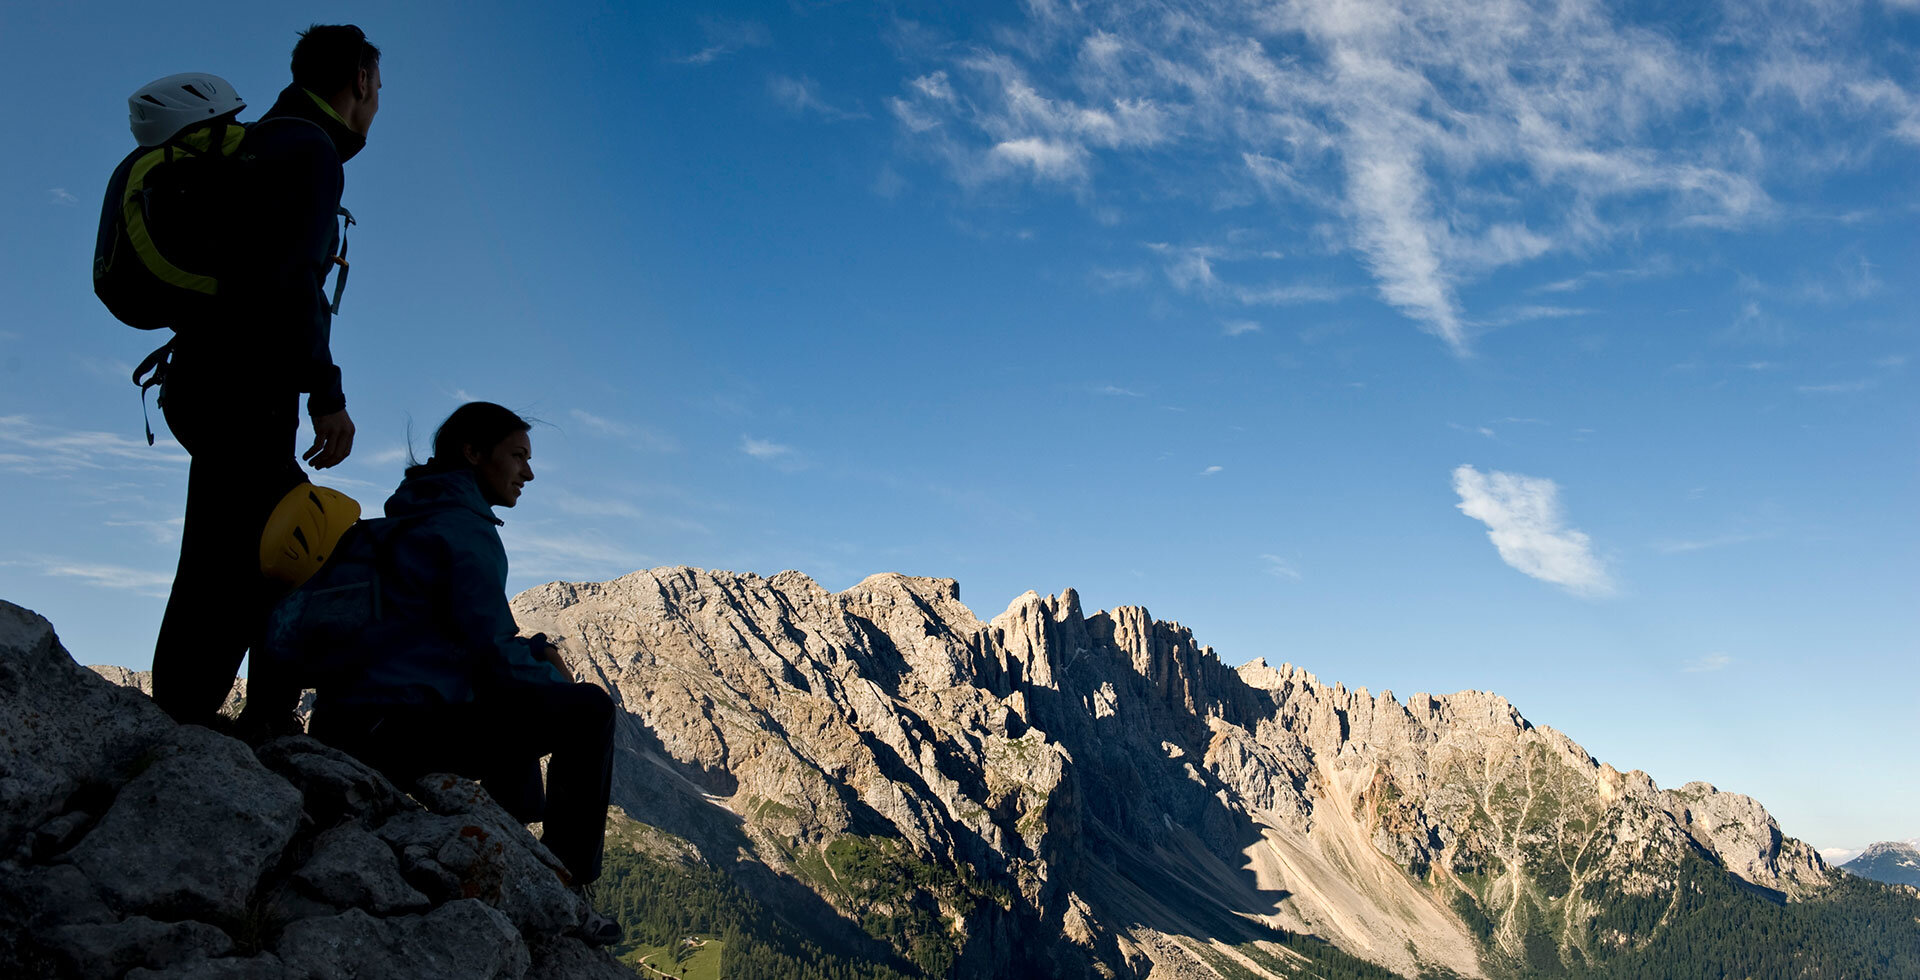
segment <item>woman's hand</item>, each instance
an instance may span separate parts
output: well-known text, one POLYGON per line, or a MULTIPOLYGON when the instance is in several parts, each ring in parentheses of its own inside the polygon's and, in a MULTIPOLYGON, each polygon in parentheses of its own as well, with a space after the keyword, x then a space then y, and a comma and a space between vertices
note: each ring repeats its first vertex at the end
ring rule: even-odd
POLYGON ((611 695, 612 693, 607 682, 598 673, 589 670, 578 676, 566 662, 557 643, 550 639, 543 632, 532 637, 534 656, 552 665, 567 682, 590 684, 611 695))
POLYGON ((571 683, 575 682, 574 674, 562 656, 558 646, 543 633, 536 633, 530 640, 532 654, 536 659, 543 660, 554 667, 566 682, 571 683))

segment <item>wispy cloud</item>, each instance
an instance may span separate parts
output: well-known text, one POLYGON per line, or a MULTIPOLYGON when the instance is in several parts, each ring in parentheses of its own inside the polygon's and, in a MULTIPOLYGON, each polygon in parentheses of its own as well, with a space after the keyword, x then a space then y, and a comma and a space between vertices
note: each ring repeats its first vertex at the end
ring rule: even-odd
MULTIPOLYGON (((1381 299, 1461 353, 1488 319, 1468 311, 1461 288, 1491 272, 1553 253, 1580 255, 1661 227, 1737 228, 1777 210, 1762 181, 1776 169, 1847 166, 1848 156, 1798 154, 1794 147, 1846 144, 1841 153, 1862 154, 1882 134, 1920 144, 1920 97, 1858 54, 1862 19, 1834 12, 1810 28, 1798 6, 1762 5, 1730 11, 1725 28, 1684 37, 1626 7, 1587 0, 1548 4, 1465 4, 1420 0, 1248 5, 1237 0, 1196 0, 1178 5, 1030 3, 1024 20, 980 43, 949 46, 905 77, 891 106, 909 141, 946 163, 962 185, 1029 175, 1072 194, 1095 211, 1140 175, 1157 188, 1180 183, 1199 201, 1262 201, 1291 226, 1325 226, 1363 262, 1381 299)), ((1602 271, 1549 282, 1540 292, 1570 292, 1616 274, 1602 271)), ((1181 275, 1204 283, 1210 262, 1203 257, 1181 275)))
POLYGON ((679 443, 673 437, 647 426, 618 421, 577 408, 569 411, 569 416, 599 436, 622 441, 641 451, 669 453, 679 451, 679 443))
MULTIPOLYGON (((1769 535, 1744 533, 1737 533, 1697 539, 1666 539, 1653 543, 1654 550, 1664 554, 1683 554, 1732 546, 1765 539, 1769 535)), ((1697 499, 1704 494, 1704 488, 1696 488, 1688 493, 1688 499, 1697 499)))
POLYGON ((756 459, 769 460, 787 458, 796 454, 792 447, 766 440, 756 439, 749 436, 743 436, 741 447, 741 451, 756 459))
POLYGON ((1258 322, 1250 320, 1230 320, 1222 322, 1222 333, 1228 337, 1237 337, 1251 333, 1259 332, 1263 329, 1258 322))
POLYGON ((152 598, 167 598, 173 579, 172 571, 155 571, 112 564, 58 559, 38 559, 24 562, 16 561, 6 564, 37 566, 43 576, 75 579, 94 587, 130 592, 152 598))
POLYGON ((629 431, 627 427, 604 417, 593 414, 581 409, 572 409, 570 414, 573 418, 589 428, 603 435, 612 436, 626 436, 629 431))
POLYGON ((1317 303, 1328 303, 1342 299, 1351 294, 1353 290, 1341 287, 1302 283, 1281 285, 1235 285, 1230 288, 1231 296, 1245 306, 1290 306, 1317 303))
POLYGON ((1453 486, 1460 499, 1458 510, 1488 526, 1488 534, 1502 560, 1522 573, 1559 586, 1576 595, 1593 598, 1613 594, 1615 586, 1602 562, 1594 555, 1588 534, 1565 526, 1559 502, 1559 487, 1553 480, 1497 471, 1482 473, 1470 465, 1462 465, 1453 470, 1453 486))
POLYGON ((1140 267, 1108 268, 1097 267, 1089 271, 1089 278, 1098 286, 1107 289, 1134 288, 1145 284, 1150 276, 1148 271, 1140 267))
POLYGON ((169 468, 190 462, 187 454, 173 440, 163 439, 150 447, 143 440, 106 432, 60 429, 40 424, 23 415, 0 416, 0 447, 12 447, 10 451, 0 451, 0 465, 19 472, 36 475, 65 474, 83 470, 169 468))
POLYGON ((615 497, 588 497, 561 489, 553 494, 552 506, 563 514, 579 518, 600 518, 611 517, 634 521, 653 526, 706 533, 710 530, 705 524, 689 519, 665 516, 642 508, 627 499, 615 497))
POLYGON ((1292 563, 1280 556, 1269 553, 1263 553, 1257 557, 1263 563, 1266 574, 1275 577, 1295 581, 1302 581, 1302 576, 1292 563))
POLYGON ((79 205, 79 199, 73 194, 64 188, 50 188, 48 192, 49 202, 55 205, 67 207, 73 207, 79 205))
POLYGON ((1831 383, 1802 385, 1795 386, 1798 392, 1812 394, 1834 394, 1855 393, 1871 389, 1877 385, 1877 380, 1870 378, 1831 383))
POLYGON ((810 78, 802 77, 774 76, 769 81, 769 91, 775 101, 793 113, 800 115, 813 114, 832 122, 837 122, 868 118, 866 112, 841 108, 830 103, 820 94, 818 84, 810 78))
POLYGON ((766 463, 783 472, 792 473, 807 468, 808 462, 806 456, 792 446, 768 440, 755 438, 750 436, 743 436, 740 446, 740 451, 751 458, 766 463))
POLYGON ((1082 147, 1071 143, 1035 137, 1024 137, 1004 141, 993 145, 988 156, 1005 171, 1028 171, 1038 178, 1057 180, 1071 180, 1085 175, 1086 154, 1082 147))
POLYGON ((410 450, 403 446, 395 446, 382 450, 374 451, 363 455, 356 453, 354 457, 357 461, 374 466, 385 467, 394 466, 407 461, 410 455, 410 450))
POLYGON ((1092 388, 1093 393, 1108 396, 1138 398, 1145 397, 1143 393, 1132 389, 1110 384, 1106 384, 1092 388))
POLYGON ((163 545, 170 544, 178 540, 184 524, 184 517, 164 520, 143 520, 127 519, 106 521, 105 526, 112 527, 136 528, 144 532, 155 545, 163 545))
POLYGON ((1483 324, 1489 327, 1501 327, 1525 322, 1586 316, 1595 313, 1593 309, 1545 305, 1526 305, 1507 310, 1483 324))
POLYGON ((512 562, 514 576, 543 579, 596 580, 610 579, 649 566, 653 560, 647 555, 627 547, 616 539, 604 534, 548 531, 548 521, 536 525, 510 521, 501 531, 501 537, 512 562))
POLYGON ((707 65, 748 48, 768 46, 771 42, 770 34, 764 25, 750 21, 708 20, 702 26, 708 42, 705 46, 689 54, 671 59, 676 63, 694 65, 707 65))
POLYGON ((1726 653, 1714 652, 1695 658, 1687 662, 1682 668, 1684 672, 1694 673, 1711 672, 1722 670, 1732 665, 1736 660, 1726 653))
POLYGON ((1636 265, 1622 268, 1588 270, 1570 278, 1553 281, 1530 288, 1528 293, 1563 293, 1579 291, 1591 285, 1637 280, 1672 275, 1679 271, 1678 265, 1670 256, 1657 255, 1636 265))
POLYGON ((1231 281, 1222 274, 1221 266, 1254 261, 1271 261, 1282 256, 1272 251, 1217 245, 1176 245, 1164 242, 1148 242, 1145 247, 1161 257, 1163 273, 1170 285, 1181 292, 1195 294, 1213 301, 1248 306, 1289 306, 1336 301, 1350 294, 1350 289, 1316 283, 1267 283, 1255 285, 1231 281))
POLYGON ((1209 477, 1217 475, 1223 471, 1225 467, 1218 465, 1209 465, 1199 472, 1198 476, 1205 477, 1209 477))

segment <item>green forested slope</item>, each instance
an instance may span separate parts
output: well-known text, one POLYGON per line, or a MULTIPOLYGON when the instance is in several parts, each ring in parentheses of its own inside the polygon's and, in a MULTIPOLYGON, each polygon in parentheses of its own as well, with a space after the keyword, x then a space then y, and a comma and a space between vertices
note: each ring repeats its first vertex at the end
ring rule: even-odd
MULTIPOLYGON (((1678 888, 1652 897, 1587 895, 1603 912, 1586 926, 1581 948, 1559 947, 1545 934, 1528 943, 1523 957, 1509 957, 1489 947, 1486 965, 1495 977, 1579 980, 1913 980, 1920 977, 1920 899, 1909 889, 1842 875, 1822 898, 1785 903, 1740 882, 1717 866, 1698 857, 1683 862, 1678 888)), ((605 873, 592 892, 595 903, 626 929, 627 946, 670 947, 685 936, 713 936, 725 947, 720 975, 728 980, 910 980, 951 975, 956 950, 927 948, 938 929, 898 918, 865 923, 868 932, 893 944, 898 955, 885 964, 829 947, 785 924, 725 873, 693 860, 666 856, 630 844, 635 835, 658 833, 617 816, 611 825, 605 873)), ((1391 977, 1390 973, 1312 938, 1275 930, 1250 943, 1243 934, 1229 941, 1235 951, 1270 974, 1338 980, 1391 977), (1282 945, 1309 962, 1278 953, 1282 945)), ((830 862, 846 887, 875 889, 885 880, 904 888, 911 880, 870 840, 823 849, 816 859, 830 862)), ((1250 980, 1254 973, 1210 944, 1188 936, 1181 944, 1228 980, 1250 980)), ((891 906, 913 912, 903 900, 891 906)))
POLYGON ((1779 902, 1743 887, 1724 871, 1699 859, 1685 864, 1677 897, 1660 909, 1615 906, 1611 923, 1635 935, 1652 934, 1646 946, 1605 960, 1599 969, 1572 975, 1621 980, 1894 980, 1920 979, 1920 900, 1909 890, 1842 875, 1828 894, 1808 901, 1779 902))
POLYGON ((729 980, 907 980, 907 976, 891 968, 827 951, 779 923, 764 907, 723 873, 701 865, 663 860, 635 850, 609 846, 602 878, 593 886, 592 897, 598 907, 622 924, 628 944, 664 947, 692 934, 718 936, 725 949, 721 975, 729 980))

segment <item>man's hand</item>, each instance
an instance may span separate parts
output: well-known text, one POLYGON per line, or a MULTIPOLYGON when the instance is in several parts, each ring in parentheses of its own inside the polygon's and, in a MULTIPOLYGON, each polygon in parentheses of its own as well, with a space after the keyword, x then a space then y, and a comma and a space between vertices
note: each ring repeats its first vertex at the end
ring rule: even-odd
POLYGON ((311 418, 315 438, 311 447, 303 453, 302 458, 316 470, 329 468, 345 460, 351 451, 355 433, 355 427, 346 410, 342 409, 332 414, 311 418))

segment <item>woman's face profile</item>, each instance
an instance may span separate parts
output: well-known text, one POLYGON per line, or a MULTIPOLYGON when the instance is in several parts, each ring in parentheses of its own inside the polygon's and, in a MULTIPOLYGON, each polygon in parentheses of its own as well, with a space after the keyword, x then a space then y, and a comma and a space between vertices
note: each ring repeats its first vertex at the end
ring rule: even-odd
POLYGON ((530 465, 531 447, 529 433, 517 432, 500 441, 485 457, 481 457, 470 448, 466 451, 469 458, 475 465, 475 473, 484 497, 491 506, 515 507, 525 484, 533 480, 534 475, 530 465))

